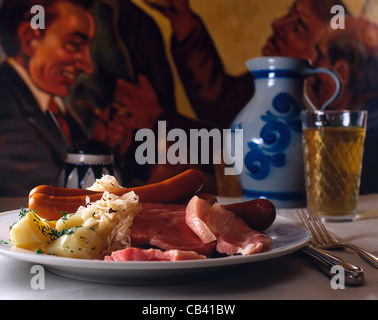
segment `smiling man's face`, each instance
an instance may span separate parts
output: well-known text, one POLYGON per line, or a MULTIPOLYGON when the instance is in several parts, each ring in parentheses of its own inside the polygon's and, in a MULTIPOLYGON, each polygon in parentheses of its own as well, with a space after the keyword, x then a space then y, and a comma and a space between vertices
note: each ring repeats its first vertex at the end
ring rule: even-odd
POLYGON ((53 21, 46 28, 37 39, 35 39, 34 51, 29 60, 28 69, 30 75, 34 83, 41 89, 53 95, 64 97, 68 96, 72 87, 80 73, 84 73, 89 74, 93 72, 93 62, 91 57, 90 48, 95 32, 95 22, 93 16, 83 8, 75 4, 63 1, 55 4, 53 8, 58 13, 53 21))

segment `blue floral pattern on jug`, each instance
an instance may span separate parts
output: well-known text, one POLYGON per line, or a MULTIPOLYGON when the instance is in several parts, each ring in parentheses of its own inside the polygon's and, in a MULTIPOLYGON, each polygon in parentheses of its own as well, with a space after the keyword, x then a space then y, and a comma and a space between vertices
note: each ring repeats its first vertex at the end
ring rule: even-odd
POLYGON ((262 129, 260 133, 260 139, 258 142, 252 141, 248 142, 248 147, 250 150, 245 157, 245 164, 249 175, 256 180, 265 180, 269 175, 271 166, 281 168, 286 165, 286 154, 283 152, 290 146, 292 131, 301 133, 301 127, 300 114, 301 108, 293 96, 287 93, 280 93, 274 98, 272 103, 274 110, 278 112, 278 116, 270 111, 260 117, 266 124, 262 129))

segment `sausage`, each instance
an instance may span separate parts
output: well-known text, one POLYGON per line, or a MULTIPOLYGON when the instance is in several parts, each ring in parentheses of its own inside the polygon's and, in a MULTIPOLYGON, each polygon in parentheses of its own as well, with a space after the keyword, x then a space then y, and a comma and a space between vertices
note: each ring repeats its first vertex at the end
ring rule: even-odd
MULTIPOLYGON (((120 196, 133 190, 139 197, 139 202, 162 203, 171 203, 186 198, 195 194, 202 188, 206 181, 205 177, 200 171, 193 169, 189 170, 161 182, 133 188, 123 188, 111 193, 120 196)), ((94 193, 88 192, 88 195, 66 196, 58 196, 34 192, 29 199, 29 210, 36 210, 37 214, 42 218, 52 220, 56 220, 62 217, 62 212, 72 213, 76 212, 79 207, 86 205, 86 198, 88 197, 91 203, 101 198, 103 193, 94 193)), ((51 191, 52 193, 57 194, 57 190, 51 191)))
POLYGON ((28 206, 30 210, 36 210, 36 214, 40 217, 47 220, 58 220, 63 216, 62 212, 71 213, 75 213, 80 206, 85 204, 85 196, 69 197, 59 197, 51 196, 47 194, 39 193, 34 193, 29 199, 28 206))
POLYGON ((189 169, 182 173, 161 182, 134 188, 129 190, 133 190, 139 197, 139 202, 160 203, 169 203, 176 202, 194 195, 201 190, 206 182, 206 178, 201 171, 194 169, 189 169))
POLYGON ((34 195, 38 193, 41 194, 58 197, 64 197, 83 196, 93 194, 102 194, 102 192, 98 191, 93 191, 84 189, 68 188, 63 188, 47 185, 41 185, 32 189, 29 194, 29 199, 34 195))
MULTIPOLYGON (((262 232, 271 226, 276 218, 276 209, 274 205, 271 201, 264 199, 255 199, 247 202, 235 203, 221 206, 237 215, 236 216, 241 218, 254 230, 262 232)), ((211 205, 218 201, 217 197, 211 194, 198 194, 198 198, 208 201, 211 205)))
POLYGON ((243 219, 252 229, 260 232, 264 231, 272 225, 276 218, 276 210, 275 206, 271 201, 264 199, 255 199, 245 202, 237 203, 225 205, 223 207, 228 210, 232 212, 237 216, 243 219))

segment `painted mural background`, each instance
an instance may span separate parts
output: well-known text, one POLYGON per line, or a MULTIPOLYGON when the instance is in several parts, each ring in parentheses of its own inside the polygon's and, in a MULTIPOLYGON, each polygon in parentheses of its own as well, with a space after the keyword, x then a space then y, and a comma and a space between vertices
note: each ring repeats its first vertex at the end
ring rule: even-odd
MULTIPOLYGON (((246 71, 245 62, 251 58, 260 56, 262 48, 271 32, 271 22, 278 17, 286 13, 288 7, 293 4, 293 0, 271 0, 267 1, 255 0, 210 0, 206 1, 198 0, 191 0, 190 2, 193 9, 205 22, 224 62, 226 69, 232 74, 237 74, 246 71)), ((365 16, 378 22, 378 0, 344 0, 345 4, 353 14, 365 16)), ((171 28, 169 22, 157 12, 144 3, 143 0, 131 0, 137 5, 145 11, 154 19, 160 28, 167 47, 167 52, 169 57, 169 46, 171 34, 171 28)), ((193 117, 195 116, 189 103, 176 73, 174 73, 176 84, 176 95, 178 102, 179 111, 186 115, 193 117)), ((0 47, 0 62, 6 58, 0 47)), ((172 64, 173 71, 175 72, 175 66, 172 64)))
MULTIPOLYGON (((152 169, 132 163, 135 150, 132 139, 134 130, 145 126, 153 128, 155 124, 143 119, 163 109, 162 119, 166 121, 169 128, 227 128, 232 119, 253 95, 253 80, 245 65, 247 60, 261 56, 271 36, 281 31, 277 21, 289 19, 297 2, 307 5, 312 2, 321 7, 325 0, 189 0, 191 14, 196 17, 193 29, 180 41, 177 30, 185 29, 183 22, 176 31, 174 23, 169 21, 161 9, 152 8, 142 0, 95 0, 94 16, 97 24, 95 39, 91 47, 94 69, 94 73, 79 78, 66 102, 78 116, 88 130, 89 137, 104 141, 117 150, 121 164, 125 170, 126 185, 157 181, 170 176, 188 168, 188 166, 164 166, 152 169), (129 82, 142 90, 132 98, 137 102, 131 111, 121 106, 121 102, 129 98, 123 92, 129 82), (106 133, 120 123, 124 127, 135 126, 118 141, 112 141, 106 133), (155 110, 147 107, 151 97, 157 102, 155 110), (138 120, 133 119, 139 111, 138 120)), ((351 17, 369 22, 369 32, 361 31, 361 42, 365 43, 369 55, 366 59, 375 66, 378 55, 378 34, 375 30, 375 24, 378 19, 378 0, 343 0, 343 4, 351 17)), ((236 179, 227 180, 219 173, 218 166, 198 166, 207 173, 212 186, 208 189, 222 195, 237 195, 241 192, 236 179)), ((294 52, 294 56, 310 59, 329 68, 341 59, 339 53, 321 60, 319 55, 294 52)), ((363 102, 349 98, 353 107, 378 98, 378 89, 370 88, 363 102)), ((322 99, 328 95, 320 84, 315 82, 314 99, 322 99)), ((366 80, 369 84, 376 83, 374 69, 364 66, 370 70, 368 80, 354 79, 357 84, 366 80)), ((372 150, 378 138, 378 123, 372 123, 372 150)), ((365 192, 378 192, 378 176, 374 183, 365 192)), ((315 48, 315 42, 309 44, 307 49, 320 52, 321 47, 315 48)), ((367 166, 373 165, 378 157, 373 153, 367 166)), ((0 61, 6 62, 6 55, 0 49, 0 61)), ((345 76, 348 81, 356 70, 345 76)), ((347 32, 357 28, 347 26, 347 32)), ((357 59, 362 65, 365 58, 357 59)), ((279 55, 291 55, 282 51, 279 55)), ((350 42, 344 45, 354 47, 350 42)), ((300 18, 294 23, 302 23, 300 18)), ((329 23, 324 23, 325 29, 329 23)))

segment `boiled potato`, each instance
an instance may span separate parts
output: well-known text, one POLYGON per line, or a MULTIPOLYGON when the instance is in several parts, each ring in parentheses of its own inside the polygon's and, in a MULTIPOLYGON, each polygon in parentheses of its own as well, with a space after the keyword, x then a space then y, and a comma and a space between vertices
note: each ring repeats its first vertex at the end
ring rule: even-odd
POLYGON ((102 245, 102 241, 98 234, 94 231, 85 227, 80 226, 69 229, 66 234, 62 235, 46 248, 46 252, 49 254, 53 254, 57 256, 73 258, 82 259, 93 259, 97 258, 100 252, 102 245))
POLYGON ((83 225, 83 219, 80 214, 69 214, 64 217, 60 218, 56 223, 56 227, 55 227, 58 232, 63 230, 64 229, 68 229, 83 225))
POLYGON ((56 227, 57 220, 43 220, 51 227, 49 228, 55 229, 56 227))
POLYGON ((56 239, 57 235, 54 229, 53 229, 33 211, 28 211, 11 227, 10 232, 10 238, 13 245, 19 247, 32 250, 41 249, 43 250, 45 248, 56 239))

